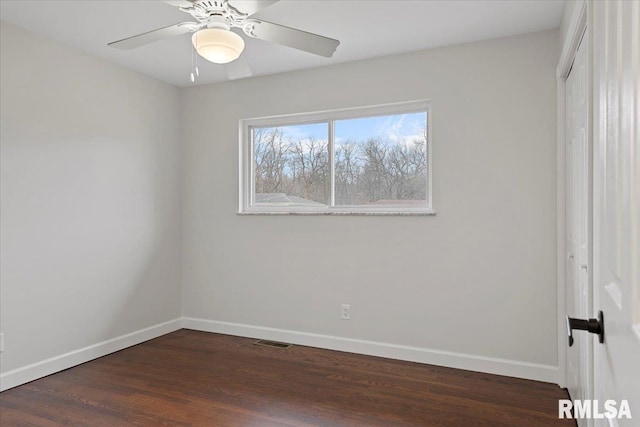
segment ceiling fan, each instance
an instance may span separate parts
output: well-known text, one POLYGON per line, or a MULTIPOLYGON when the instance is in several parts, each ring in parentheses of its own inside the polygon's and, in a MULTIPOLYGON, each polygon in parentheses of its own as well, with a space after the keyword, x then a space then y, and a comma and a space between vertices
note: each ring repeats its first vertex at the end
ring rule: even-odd
POLYGON ((279 44, 326 57, 332 56, 340 42, 334 39, 292 28, 258 19, 252 18, 255 13, 277 2, 279 0, 177 0, 165 2, 192 16, 197 22, 184 22, 151 31, 109 43, 109 46, 124 50, 133 49, 166 38, 193 32, 192 43, 198 54, 207 60, 219 64, 227 64, 226 70, 230 79, 250 76, 251 72, 246 58, 240 56, 245 46, 244 40, 237 32, 243 33, 247 36, 279 44))

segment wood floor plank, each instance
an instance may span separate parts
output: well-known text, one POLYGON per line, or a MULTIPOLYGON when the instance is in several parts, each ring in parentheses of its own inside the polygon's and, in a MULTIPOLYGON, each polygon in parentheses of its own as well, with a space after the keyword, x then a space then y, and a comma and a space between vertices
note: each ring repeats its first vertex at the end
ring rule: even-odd
POLYGON ((361 355, 298 346, 282 349, 254 345, 255 340, 188 330, 181 330, 36 381, 0 393, 0 426, 163 426, 259 427, 358 426, 402 427, 517 426, 521 427, 576 426, 571 420, 558 420, 557 415, 558 399, 567 398, 566 392, 555 385, 526 380, 361 355))

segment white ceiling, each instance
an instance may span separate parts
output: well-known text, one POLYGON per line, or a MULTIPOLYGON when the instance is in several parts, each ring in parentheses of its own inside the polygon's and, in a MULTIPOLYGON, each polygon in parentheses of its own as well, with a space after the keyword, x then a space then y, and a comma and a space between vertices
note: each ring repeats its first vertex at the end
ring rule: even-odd
MULTIPOLYGON (((256 14, 257 18, 339 39, 341 43, 333 58, 325 58, 255 39, 246 39, 246 56, 254 76, 271 74, 436 47, 494 38, 555 28, 559 26, 564 0, 509 0, 407 1, 397 0, 377 1, 355 0, 282 0, 256 14)), ((179 22, 193 21, 192 17, 160 1, 61 1, 1 0, 0 5, 0 18, 50 38, 178 86, 190 86, 191 54, 190 37, 186 35, 161 41, 129 51, 122 51, 106 46, 109 42, 179 22)), ((199 64, 200 74, 197 85, 228 80, 223 67, 201 60, 199 64)))

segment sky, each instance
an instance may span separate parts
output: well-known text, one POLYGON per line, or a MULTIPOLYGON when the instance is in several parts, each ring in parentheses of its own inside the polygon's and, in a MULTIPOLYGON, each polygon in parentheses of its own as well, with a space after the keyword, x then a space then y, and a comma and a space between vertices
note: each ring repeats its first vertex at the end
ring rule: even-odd
POLYGON ((345 142, 350 139, 355 140, 365 140, 369 138, 378 138, 396 143, 407 140, 411 140, 416 137, 423 137, 425 128, 426 116, 423 111, 422 113, 416 113, 387 116, 382 116, 336 121, 335 124, 335 136, 337 145, 345 142))
MULTIPOLYGON (((344 120, 336 120, 335 125, 335 144, 339 145, 351 140, 363 141, 372 138, 376 138, 393 143, 411 142, 416 138, 423 138, 426 125, 426 112, 381 116, 344 120)), ((284 133, 285 139, 294 140, 313 138, 328 140, 328 125, 324 123, 313 124, 286 126, 281 127, 284 133)))

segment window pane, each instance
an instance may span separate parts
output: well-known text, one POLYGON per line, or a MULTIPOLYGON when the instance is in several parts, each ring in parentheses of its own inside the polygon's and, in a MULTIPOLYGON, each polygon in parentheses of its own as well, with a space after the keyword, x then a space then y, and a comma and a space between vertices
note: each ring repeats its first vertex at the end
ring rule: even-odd
POLYGON ((427 121, 426 112, 413 113, 342 120, 335 121, 335 205, 397 206, 414 207, 425 206, 427 198, 427 121))
POLYGON ((289 126, 253 128, 252 132, 255 175, 254 180, 255 189, 254 200, 255 205, 286 207, 287 206, 326 206, 330 198, 328 154, 328 123, 323 123, 289 126))

